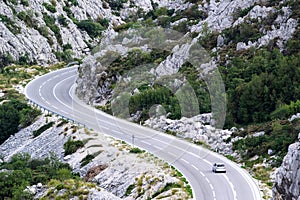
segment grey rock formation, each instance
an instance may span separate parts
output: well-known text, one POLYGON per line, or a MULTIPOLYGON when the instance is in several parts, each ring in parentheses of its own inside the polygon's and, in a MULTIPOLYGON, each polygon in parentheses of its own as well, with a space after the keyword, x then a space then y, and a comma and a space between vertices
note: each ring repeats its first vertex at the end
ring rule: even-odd
POLYGON ((207 144, 214 150, 215 150, 226 155, 229 155, 233 153, 232 148, 231 150, 232 144, 231 142, 227 143, 223 141, 227 139, 231 136, 232 132, 233 131, 217 129, 210 125, 212 121, 211 114, 203 114, 190 118, 184 118, 184 117, 179 120, 174 120, 168 119, 164 116, 159 117, 155 118, 155 117, 145 121, 144 125, 148 126, 154 129, 164 132, 175 134, 179 137, 192 139, 192 141, 198 143, 198 142, 207 144))
POLYGON ((275 174, 276 178, 275 179, 275 183, 273 187, 273 200, 299 200, 300 198, 300 186, 299 188, 300 182, 300 132, 298 137, 299 141, 289 146, 288 154, 285 156, 282 164, 280 168, 278 168, 275 174))
MULTIPOLYGON (((4 158, 5 161, 8 161, 11 157, 13 155, 17 153, 29 153, 32 157, 36 159, 50 157, 51 153, 55 154, 58 158, 62 159, 64 153, 63 144, 67 141, 70 136, 64 136, 63 131, 63 127, 54 127, 50 128, 40 135, 34 138, 32 132, 36 130, 40 127, 46 123, 46 118, 40 118, 37 122, 26 128, 21 130, 14 135, 9 137, 4 143, 0 145, 0 153, 4 158)), ((49 118, 49 120, 57 121, 57 118, 49 118)))
POLYGON ((240 8, 247 8, 255 4, 259 0, 253 0, 245 1, 237 0, 229 1, 231 0, 220 1, 216 2, 215 0, 211 1, 210 0, 210 4, 205 6, 208 12, 209 16, 205 20, 201 21, 196 25, 193 26, 191 30, 193 32, 201 32, 205 23, 207 23, 208 27, 211 31, 221 31, 227 28, 230 28, 233 24, 234 23, 233 14, 235 12, 240 8))
POLYGON ((8 26, 4 20, 0 20, 0 53, 5 54, 10 54, 16 61, 21 56, 27 53, 30 59, 36 61, 37 63, 46 65, 58 61, 54 53, 55 51, 63 51, 63 45, 70 44, 75 57, 81 57, 89 54, 90 50, 87 45, 96 44, 97 40, 92 39, 85 31, 80 30, 70 17, 70 14, 66 12, 65 7, 69 7, 72 13, 77 20, 85 20, 91 18, 95 20, 105 18, 110 22, 110 27, 108 33, 111 28, 112 24, 117 25, 123 23, 120 17, 113 14, 112 10, 109 8, 103 8, 102 1, 94 0, 87 1, 83 0, 77 0, 78 5, 66 4, 67 1, 56 1, 55 7, 56 11, 52 13, 45 8, 42 4, 45 3, 50 3, 49 1, 39 0, 28 0, 28 7, 21 4, 15 5, 8 1, 0 1, 0 14, 8 18, 14 24, 17 29, 13 30, 8 26), (46 25, 43 18, 43 13, 55 18, 55 23, 59 28, 59 32, 61 36, 61 42, 57 37, 52 30, 48 27, 46 25), (26 14, 31 21, 31 22, 21 19, 16 16, 20 13, 26 14), (63 26, 58 21, 58 17, 64 17, 67 25, 63 26), (41 27, 45 29, 41 34, 41 27))

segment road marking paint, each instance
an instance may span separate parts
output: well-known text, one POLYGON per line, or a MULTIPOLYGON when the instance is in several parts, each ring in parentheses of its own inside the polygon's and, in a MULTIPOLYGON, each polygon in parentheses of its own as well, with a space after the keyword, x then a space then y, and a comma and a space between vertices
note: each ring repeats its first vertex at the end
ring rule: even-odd
POLYGON ((69 113, 64 111, 65 110, 59 110, 62 112, 66 114, 70 114, 69 113))
POLYGON ((197 170, 198 172, 199 170, 196 166, 192 164, 191 166, 197 170))
POLYGON ((117 130, 112 130, 112 132, 116 132, 115 133, 123 135, 124 133, 121 132, 117 130))
POLYGON ((234 198, 234 200, 237 200, 237 194, 234 187, 233 183, 231 182, 227 176, 228 175, 223 174, 223 176, 229 184, 233 194, 234 198))
POLYGON ((101 122, 115 126, 117 125, 114 123, 109 122, 104 120, 98 119, 96 120, 100 122, 101 122))
POLYGON ((216 194, 213 186, 207 177, 205 178, 209 185, 212 191, 213 199, 216 200, 216 194))
POLYGON ((141 141, 141 142, 150 146, 151 146, 153 145, 149 143, 144 141, 141 141))
MULTIPOLYGON (((169 145, 170 143, 165 142, 156 138, 152 138, 150 139, 155 140, 166 145, 169 145)), ((177 147, 176 146, 176 148, 177 148, 177 147)), ((179 148, 178 147, 178 149, 179 149, 179 148)))
POLYGON ((154 145, 152 146, 160 150, 162 150, 162 148, 158 146, 154 145))
POLYGON ((55 106, 53 104, 52 107, 56 109, 57 110, 59 109, 55 106))
POLYGON ((191 164, 189 162, 182 158, 181 159, 181 160, 188 164, 191 164))
POLYGON ((173 153, 168 151, 167 153, 175 157, 179 156, 173 153))
POLYGON ((204 173, 201 171, 200 170, 200 174, 204 177, 206 177, 204 173))

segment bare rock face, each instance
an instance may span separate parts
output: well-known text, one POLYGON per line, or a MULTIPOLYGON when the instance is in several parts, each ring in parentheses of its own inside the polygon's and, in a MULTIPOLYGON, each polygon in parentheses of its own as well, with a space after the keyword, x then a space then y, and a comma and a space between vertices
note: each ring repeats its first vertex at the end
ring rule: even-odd
POLYGON ((299 135, 299 142, 293 144, 289 146, 289 150, 287 155, 286 155, 282 164, 281 167, 277 169, 276 174, 275 183, 273 187, 273 200, 299 200, 300 198, 300 132, 299 135))

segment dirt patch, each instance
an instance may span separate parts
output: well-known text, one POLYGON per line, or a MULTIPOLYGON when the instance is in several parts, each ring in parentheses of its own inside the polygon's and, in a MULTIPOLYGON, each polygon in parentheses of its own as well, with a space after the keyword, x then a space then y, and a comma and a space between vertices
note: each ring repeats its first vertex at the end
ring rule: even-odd
POLYGON ((102 165, 100 165, 90 168, 87 172, 86 176, 84 178, 85 181, 92 181, 95 176, 96 176, 108 167, 108 165, 106 164, 102 165))

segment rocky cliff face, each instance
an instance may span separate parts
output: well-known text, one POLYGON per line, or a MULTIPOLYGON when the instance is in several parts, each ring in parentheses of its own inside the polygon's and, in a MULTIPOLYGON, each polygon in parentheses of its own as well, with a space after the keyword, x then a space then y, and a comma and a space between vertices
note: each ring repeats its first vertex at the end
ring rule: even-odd
MULTIPOLYGON (((179 20, 176 20, 165 27, 177 29, 177 25, 185 23, 192 24, 187 26, 185 30, 186 35, 191 36, 189 42, 179 45, 175 45, 170 48, 167 43, 163 48, 168 48, 169 54, 165 59, 159 61, 153 69, 148 70, 158 78, 165 76, 170 76, 178 72, 181 67, 190 55, 191 44, 199 44, 198 41, 205 40, 205 43, 199 43, 205 47, 215 39, 215 44, 203 50, 211 51, 219 56, 210 59, 206 51, 208 59, 202 61, 201 69, 203 73, 208 73, 218 65, 214 64, 219 61, 220 57, 217 53, 233 47, 237 51, 243 51, 252 47, 255 48, 266 46, 271 42, 275 41, 275 45, 282 49, 284 43, 293 36, 297 26, 297 19, 293 18, 293 12, 290 7, 282 5, 287 1, 277 2, 282 7, 277 7, 270 3, 256 0, 250 1, 245 1, 236 0, 232 1, 201 1, 196 4, 186 1, 154 1, 155 5, 148 1, 143 1, 135 2, 136 8, 132 3, 127 10, 121 8, 121 19, 125 19, 132 12, 139 16, 138 7, 149 15, 149 11, 156 12, 157 7, 165 7, 170 10, 174 8, 175 12, 170 16, 176 19, 176 15, 179 20), (237 30, 236 34, 241 34, 241 26, 248 27, 248 31, 253 30, 257 31, 255 38, 247 38, 242 41, 234 41, 226 32, 232 29, 237 30), (180 10, 190 9, 197 14, 202 13, 202 18, 195 20, 188 19, 188 14, 180 17, 180 10), (205 38, 212 36, 207 42, 205 38)), ((118 32, 111 29, 102 42, 102 47, 106 47, 114 43, 116 46, 105 49, 96 49, 98 53, 86 59, 81 66, 79 79, 77 80, 78 86, 77 94, 84 100, 92 104, 104 104, 113 96, 112 83, 110 79, 104 82, 99 80, 106 78, 106 75, 109 70, 104 70, 99 61, 99 57, 103 56, 108 50, 117 52, 124 56, 131 49, 126 47, 132 40, 121 35, 124 40, 118 41, 117 46, 113 39, 120 36, 118 32), (89 92, 87 88, 91 88, 89 92)), ((139 17, 137 21, 143 24, 148 23, 143 20, 146 15, 139 17)), ((165 13, 158 17, 153 23, 160 24, 159 19, 165 17, 165 13)), ((150 46, 145 46, 141 45, 133 47, 138 47, 148 51, 150 46)), ((121 80, 121 75, 116 79, 121 80)))
MULTIPOLYGON (((97 44, 98 38, 90 35, 84 28, 80 29, 78 24, 83 20, 91 19, 95 21, 107 20, 108 34, 114 26, 119 25, 131 15, 134 15, 140 8, 146 12, 153 9, 153 5, 164 6, 171 8, 187 7, 181 0, 177 1, 166 0, 162 1, 155 0, 155 1, 146 0, 140 1, 119 1, 111 0, 107 1, 91 0, 87 1, 83 0, 65 0, 61 1, 51 0, 28 0, 20 1, 10 0, 0 1, 0 53, 4 55, 10 55, 12 59, 17 60, 22 56, 26 55, 30 61, 36 62, 39 64, 49 64, 61 60, 59 53, 65 53, 66 45, 70 45, 68 53, 73 57, 77 58, 81 58, 90 53, 91 48, 97 44)), ((105 30, 102 35, 109 36, 105 30)))
POLYGON ((300 198, 300 133, 298 137, 299 141, 299 142, 290 145, 288 153, 285 157, 281 166, 276 172, 275 184, 273 188, 273 200, 299 200, 300 198))

